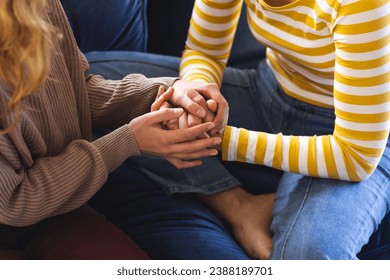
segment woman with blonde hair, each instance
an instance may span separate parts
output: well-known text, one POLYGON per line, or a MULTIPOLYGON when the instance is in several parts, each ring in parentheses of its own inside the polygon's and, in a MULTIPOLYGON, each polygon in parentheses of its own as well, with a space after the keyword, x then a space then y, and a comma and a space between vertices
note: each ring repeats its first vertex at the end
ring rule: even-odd
POLYGON ((129 157, 141 154, 151 154, 179 159, 190 159, 217 154, 212 147, 221 141, 217 138, 191 140, 213 128, 214 124, 208 123, 178 131, 166 131, 159 124, 179 117, 184 109, 169 109, 157 112, 148 113, 158 91, 165 98, 173 98, 180 104, 192 110, 198 110, 199 106, 186 98, 175 98, 178 92, 170 87, 186 83, 169 77, 149 79, 139 74, 129 75, 118 81, 104 79, 100 76, 87 74, 88 63, 78 49, 59 1, 55 0, 12 0, 0 2, 0 181, 0 258, 81 259, 145 259, 146 255, 131 239, 85 204, 105 183, 109 174, 117 168, 129 157), (97 139, 92 138, 92 127, 111 129, 109 133, 97 139))

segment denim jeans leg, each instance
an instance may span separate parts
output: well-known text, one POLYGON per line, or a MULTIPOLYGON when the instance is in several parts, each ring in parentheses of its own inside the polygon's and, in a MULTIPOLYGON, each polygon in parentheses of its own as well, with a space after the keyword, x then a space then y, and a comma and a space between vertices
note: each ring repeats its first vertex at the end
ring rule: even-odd
POLYGON ((183 169, 178 169, 172 165, 166 160, 162 158, 149 156, 138 156, 127 159, 127 163, 132 162, 136 167, 140 171, 157 185, 168 195, 182 193, 211 194, 237 186, 242 184, 225 169, 218 158, 214 157, 201 158, 203 164, 198 167, 183 169))
POLYGON ((137 73, 145 75, 147 77, 177 77, 180 62, 180 58, 176 57, 132 51, 93 51, 85 54, 90 66, 90 72, 92 73, 101 75, 106 78, 113 79, 121 79, 128 74, 133 73, 137 73))
POLYGON ((235 240, 227 226, 216 214, 211 211, 196 198, 190 195, 180 195, 166 196, 157 186, 141 173, 137 171, 134 165, 130 162, 126 162, 109 176, 107 183, 90 201, 90 205, 130 236, 148 255, 151 259, 194 260, 237 260, 249 258, 235 240))
POLYGON ((299 259, 303 260, 314 259, 329 259, 338 260, 357 259, 357 255, 368 241, 371 235, 378 227, 390 206, 390 159, 388 155, 390 150, 390 144, 388 144, 387 153, 382 159, 377 169, 369 178, 364 181, 356 183, 338 180, 316 178, 290 173, 285 173, 278 188, 273 215, 271 230, 273 234, 273 251, 270 259, 299 259))
MULTIPOLYGON (((388 140, 387 147, 379 164, 374 173, 367 179, 361 182, 354 182, 312 177, 285 172, 277 189, 271 229, 273 236, 273 251, 271 255, 271 259, 356 259, 358 254, 378 227, 390 207, 390 145, 388 140)), ((279 114, 282 118, 280 131, 287 135, 327 135, 333 133, 334 123, 334 110, 319 107, 304 103, 289 97, 281 92, 272 95, 273 107, 277 108, 272 118, 277 119, 279 114)))

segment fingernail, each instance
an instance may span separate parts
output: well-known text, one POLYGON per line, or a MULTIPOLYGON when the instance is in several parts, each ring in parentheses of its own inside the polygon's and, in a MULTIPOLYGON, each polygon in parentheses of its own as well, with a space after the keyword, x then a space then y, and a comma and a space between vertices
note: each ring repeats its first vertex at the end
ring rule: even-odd
POLYGON ((214 140, 213 144, 216 145, 220 144, 222 140, 220 138, 216 138, 218 139, 214 140))
POLYGON ((208 130, 210 130, 216 126, 214 125, 216 124, 212 123, 208 126, 208 130))
POLYGON ((217 150, 213 150, 210 154, 210 156, 214 156, 218 155, 218 151, 217 150))

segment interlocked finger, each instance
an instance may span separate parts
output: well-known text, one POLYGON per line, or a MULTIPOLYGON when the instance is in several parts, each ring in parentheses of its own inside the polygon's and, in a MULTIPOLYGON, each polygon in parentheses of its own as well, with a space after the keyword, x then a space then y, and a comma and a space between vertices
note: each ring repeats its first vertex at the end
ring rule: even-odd
POLYGON ((214 147, 217 147, 221 142, 221 138, 217 137, 212 138, 205 138, 192 140, 179 143, 172 145, 170 149, 166 151, 169 153, 165 156, 174 157, 171 155, 178 155, 177 158, 184 159, 191 159, 199 157, 208 156, 213 156, 219 153, 214 147))
MULTIPOLYGON (((205 109, 206 113, 205 117, 203 118, 203 122, 206 122, 213 121, 215 117, 215 114, 209 109, 208 104, 206 100, 199 92, 194 89, 188 89, 187 94, 188 97, 205 109)), ((191 126, 190 123, 189 121, 189 126, 191 126)), ((196 123, 196 121, 193 122, 196 123)))
MULTIPOLYGON (((157 98, 153 103, 151 106, 151 111, 156 111, 165 107, 161 107, 166 103, 169 104, 167 101, 169 100, 173 92, 173 88, 172 87, 168 88, 168 90, 164 92, 164 88, 161 86, 159 89, 157 96, 157 98)), ((165 108, 168 108, 166 105, 165 108)))
POLYGON ((206 133, 216 126, 212 123, 203 123, 201 124, 193 127, 166 131, 165 140, 169 143, 176 143, 188 141, 196 139, 197 137, 206 133))

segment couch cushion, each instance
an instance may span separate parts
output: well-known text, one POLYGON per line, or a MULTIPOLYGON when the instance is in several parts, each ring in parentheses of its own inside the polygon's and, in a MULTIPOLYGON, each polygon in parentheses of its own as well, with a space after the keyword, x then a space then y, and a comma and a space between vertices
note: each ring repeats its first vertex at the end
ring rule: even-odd
MULTIPOLYGON (((187 35, 194 2, 194 0, 148 0, 148 25, 149 29, 148 48, 149 52, 174 56, 180 56, 184 48, 187 35)), ((265 54, 265 48, 257 42, 251 33, 248 26, 245 7, 244 5, 237 29, 228 65, 240 68, 256 68, 260 60, 265 54)))
POLYGON ((117 50, 146 51, 148 35, 146 12, 147 0, 81 0, 61 0, 63 6, 67 14, 77 42, 82 52, 86 52, 100 50, 117 50))

